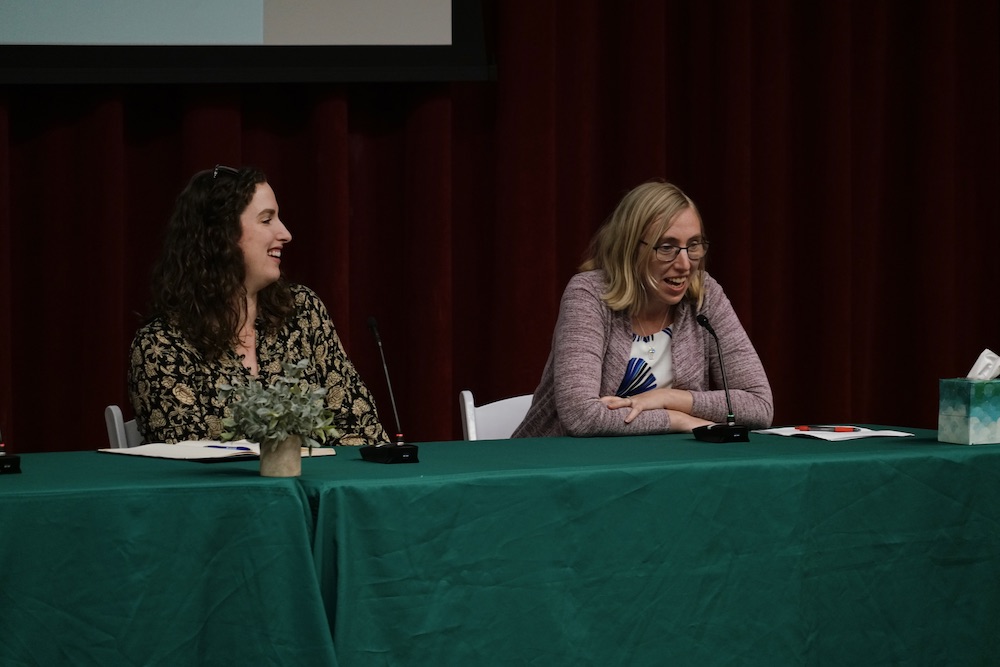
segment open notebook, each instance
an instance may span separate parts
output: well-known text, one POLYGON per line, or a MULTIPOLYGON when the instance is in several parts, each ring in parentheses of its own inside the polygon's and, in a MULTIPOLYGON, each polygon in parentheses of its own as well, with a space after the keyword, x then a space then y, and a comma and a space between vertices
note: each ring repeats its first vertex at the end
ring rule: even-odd
MULTIPOLYGON (((158 443, 151 443, 128 448, 112 448, 98 449, 99 452, 157 458, 200 461, 205 462, 228 460, 259 459, 260 445, 245 440, 226 442, 204 440, 206 441, 185 441, 174 444, 158 443)), ((336 449, 332 447, 312 447, 311 457, 336 455, 336 449)), ((302 447, 302 457, 310 457, 310 452, 308 447, 302 447)))

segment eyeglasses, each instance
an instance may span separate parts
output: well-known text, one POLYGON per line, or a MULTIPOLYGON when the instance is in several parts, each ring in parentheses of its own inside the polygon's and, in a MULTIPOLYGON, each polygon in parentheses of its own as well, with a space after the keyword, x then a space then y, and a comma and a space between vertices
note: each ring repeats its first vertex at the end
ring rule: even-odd
POLYGON ((238 176, 240 170, 224 165, 218 164, 214 167, 213 174, 213 180, 216 179, 220 172, 238 176))
MULTIPOLYGON (((657 259, 663 262, 672 262, 676 260, 681 250, 686 250, 689 260, 701 260, 706 254, 709 247, 709 242, 705 241, 695 241, 686 246, 677 246, 669 244, 663 244, 652 247, 656 255, 657 259)), ((639 241, 643 245, 649 245, 647 242, 639 241)))

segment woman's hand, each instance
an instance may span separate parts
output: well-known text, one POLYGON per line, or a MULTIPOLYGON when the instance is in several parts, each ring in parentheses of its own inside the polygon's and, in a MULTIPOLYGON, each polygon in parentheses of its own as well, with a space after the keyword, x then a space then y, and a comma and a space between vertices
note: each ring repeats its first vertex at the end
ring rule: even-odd
POLYGON ((693 428, 700 426, 711 424, 712 422, 699 418, 683 412, 675 411, 669 411, 670 417, 670 425, 669 432, 676 433, 691 432, 693 428))
POLYGON ((690 415, 693 401, 690 391, 668 388, 651 390, 631 397, 623 398, 616 396, 606 396, 598 399, 610 409, 630 408, 625 418, 625 423, 631 423, 643 410, 658 409, 667 409, 670 417, 670 432, 688 432, 695 427, 711 423, 705 420, 690 415))
POLYGON ((692 410, 693 400, 691 393, 685 390, 666 388, 652 390, 626 398, 611 396, 600 397, 600 401, 610 409, 629 408, 631 409, 624 423, 631 423, 639 413, 645 410, 654 409, 664 409, 688 413, 692 410))
POLYGON ((631 423, 643 410, 658 409, 667 409, 665 390, 654 389, 632 397, 605 396, 599 399, 610 409, 629 408, 629 412, 625 418, 625 423, 631 423))

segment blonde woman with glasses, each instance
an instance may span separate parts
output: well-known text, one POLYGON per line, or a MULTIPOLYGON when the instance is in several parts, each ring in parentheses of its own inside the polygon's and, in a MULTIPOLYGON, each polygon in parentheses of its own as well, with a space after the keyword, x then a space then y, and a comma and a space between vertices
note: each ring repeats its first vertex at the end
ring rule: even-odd
POLYGON ((714 340, 695 318, 704 316, 718 335, 726 365, 725 372, 731 394, 732 412, 749 428, 768 428, 773 418, 772 392, 761 361, 723 289, 705 270, 709 244, 697 207, 677 186, 662 182, 649 182, 630 190, 593 238, 587 258, 563 294, 549 357, 529 410, 513 437, 633 435, 691 431, 695 427, 727 421, 729 411, 723 387, 723 371, 714 340))

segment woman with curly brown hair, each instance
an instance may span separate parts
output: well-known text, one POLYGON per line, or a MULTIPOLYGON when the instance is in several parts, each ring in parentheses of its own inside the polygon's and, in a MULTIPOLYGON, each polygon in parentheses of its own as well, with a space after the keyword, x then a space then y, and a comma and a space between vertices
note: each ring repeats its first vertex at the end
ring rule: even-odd
POLYGON ((266 384, 282 371, 282 363, 308 359, 310 363, 306 379, 312 386, 326 388, 328 406, 335 412, 335 423, 342 435, 335 444, 360 445, 389 442, 369 392, 345 352, 324 304, 310 288, 285 282, 280 269, 282 250, 293 238, 279 218, 275 195, 262 172, 253 168, 232 169, 221 165, 195 174, 179 197, 167 230, 163 251, 152 275, 152 317, 136 334, 130 353, 129 394, 137 424, 145 442, 169 442, 220 438, 227 405, 216 389, 220 383, 244 383, 254 377, 266 384))

